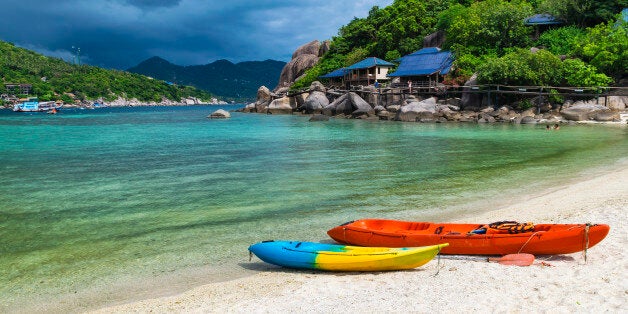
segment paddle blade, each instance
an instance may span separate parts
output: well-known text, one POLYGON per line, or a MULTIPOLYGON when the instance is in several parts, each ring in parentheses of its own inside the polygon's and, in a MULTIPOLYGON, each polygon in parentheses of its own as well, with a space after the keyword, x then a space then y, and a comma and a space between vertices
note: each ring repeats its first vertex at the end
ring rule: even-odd
POLYGON ((534 255, 526 253, 520 253, 516 254, 509 254, 504 256, 500 258, 489 258, 489 261, 494 262, 498 262, 499 264, 506 265, 525 266, 529 266, 533 263, 535 259, 534 255))

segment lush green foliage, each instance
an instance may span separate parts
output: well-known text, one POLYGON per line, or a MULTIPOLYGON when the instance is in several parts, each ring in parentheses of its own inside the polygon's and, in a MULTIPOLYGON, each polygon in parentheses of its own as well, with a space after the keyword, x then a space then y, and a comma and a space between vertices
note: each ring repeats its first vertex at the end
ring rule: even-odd
POLYGON ((541 34, 535 45, 544 48, 555 54, 562 55, 567 55, 573 52, 585 39, 586 33, 583 29, 573 26, 568 26, 547 31, 541 34))
POLYGON ((620 22, 610 21, 606 24, 600 24, 592 28, 587 29, 587 33, 585 37, 575 49, 574 54, 594 66, 602 72, 612 76, 619 77, 628 73, 628 22, 620 22))
POLYGON ((526 26, 521 22, 527 17, 532 15, 532 7, 524 1, 486 0, 488 1, 477 2, 466 8, 459 6, 454 6, 441 15, 442 19, 439 25, 444 26, 447 36, 445 47, 451 47, 457 45, 466 47, 473 51, 482 52, 488 49, 496 49, 500 50, 511 47, 527 46, 532 29, 526 26))
POLYGON ((617 24, 618 17, 611 15, 618 12, 627 0, 613 1, 567 0, 487 0, 441 1, 437 0, 419 1, 405 1, 395 0, 392 5, 382 9, 374 7, 367 18, 354 20, 340 29, 338 36, 333 38, 330 51, 321 60, 318 65, 306 72, 304 78, 294 84, 293 89, 306 87, 319 76, 355 62, 366 56, 375 56, 391 61, 421 48, 423 37, 437 30, 443 30, 446 35, 445 49, 451 49, 456 55, 454 70, 444 79, 451 83, 462 83, 477 71, 485 83, 531 85, 564 85, 589 86, 611 84, 609 77, 618 77, 626 73, 628 58, 628 37, 625 24, 617 24), (536 13, 572 14, 580 12, 587 7, 582 19, 543 33, 535 43, 532 38, 535 28, 524 25, 523 20, 536 13), (579 59, 580 64, 575 61, 560 62, 558 54, 579 59), (547 49, 536 54, 531 54, 528 49, 533 45, 547 49), (587 29, 575 25, 589 25, 601 21, 609 22, 587 29))
POLYGON ((569 25, 575 25, 583 27, 588 26, 593 26, 610 20, 624 8, 628 7, 628 0, 544 0, 539 6, 539 11, 550 14, 565 21, 569 25))
POLYGON ((562 61, 555 55, 548 51, 543 50, 533 53, 526 49, 517 49, 499 58, 492 59, 478 68, 478 82, 484 84, 522 85, 549 86, 562 86, 566 85, 573 86, 588 87, 605 86, 613 81, 607 76, 598 72, 594 66, 588 65, 578 59, 570 59, 562 61))
POLYGON ((564 84, 571 86, 589 87, 606 86, 612 82, 612 79, 604 74, 598 72, 594 66, 588 65, 581 60, 577 59, 568 59, 563 62, 562 70, 564 78, 564 84))
POLYGON ((393 60, 401 56, 423 48, 423 37, 435 31, 439 13, 450 6, 450 0, 395 0, 392 5, 382 9, 376 6, 371 9, 367 18, 356 18, 346 25, 340 28, 338 36, 332 39, 330 51, 319 61, 319 65, 307 71, 304 77, 293 85, 293 90, 306 87, 320 76, 342 67, 348 66, 368 56, 372 56, 388 60, 393 60))
POLYGON ((560 70, 562 62, 558 57, 547 51, 543 50, 533 53, 526 49, 517 49, 501 57, 492 59, 478 68, 478 82, 488 84, 521 85, 541 85, 550 86, 560 84, 561 76, 560 70))
POLYGON ((190 87, 169 85, 162 81, 150 79, 145 76, 122 71, 108 70, 96 67, 84 65, 72 65, 59 59, 46 57, 28 50, 16 47, 12 44, 0 41, 0 76, 4 82, 0 86, 0 92, 6 93, 4 83, 25 83, 33 85, 33 93, 43 100, 53 100, 60 99, 71 102, 68 93, 74 94, 80 100, 92 100, 103 97, 107 100, 112 100, 118 97, 129 98, 136 98, 142 101, 160 101, 164 98, 177 101, 184 97, 196 97, 208 101, 212 97, 209 93, 190 87))

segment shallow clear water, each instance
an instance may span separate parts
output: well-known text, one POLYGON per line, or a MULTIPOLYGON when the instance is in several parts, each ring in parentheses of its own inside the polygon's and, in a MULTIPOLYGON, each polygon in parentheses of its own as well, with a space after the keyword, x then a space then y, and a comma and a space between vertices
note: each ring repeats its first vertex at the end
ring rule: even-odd
POLYGON ((247 274, 248 244, 267 239, 327 241, 326 230, 345 221, 367 217, 377 217, 432 220, 453 218, 462 211, 481 211, 505 198, 539 191, 583 174, 582 169, 596 169, 623 159, 628 153, 628 133, 626 127, 592 126, 563 126, 560 131, 546 131, 543 126, 515 125, 431 124, 342 120, 312 123, 305 117, 232 113, 231 120, 210 120, 205 117, 218 107, 158 107, 63 111, 58 115, 0 113, 0 310, 15 310, 33 302, 50 303, 60 309, 78 309, 131 299, 129 295, 149 295, 247 274))

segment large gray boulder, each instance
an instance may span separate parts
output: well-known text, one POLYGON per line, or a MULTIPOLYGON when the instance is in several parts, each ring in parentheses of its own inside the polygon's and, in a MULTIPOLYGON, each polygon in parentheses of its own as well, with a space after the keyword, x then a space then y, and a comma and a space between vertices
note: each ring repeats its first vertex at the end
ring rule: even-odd
POLYGON ((258 89, 257 94, 257 98, 255 104, 255 111, 259 113, 265 113, 267 108, 270 103, 272 99, 272 96, 270 91, 267 87, 263 86, 262 86, 258 89))
POLYGON ((305 73, 306 70, 314 66, 319 60, 321 49, 321 44, 318 40, 314 40, 297 48, 293 54, 291 61, 286 64, 282 70, 278 84, 275 89, 290 86, 298 78, 305 73))
POLYGON ((373 86, 374 85, 368 85, 370 86, 366 86, 362 89, 365 93, 362 94, 365 96, 365 101, 368 103, 373 107, 379 105, 379 100, 378 89, 373 86))
POLYGON ((292 59, 294 59, 302 55, 312 55, 319 56, 319 53, 321 48, 321 44, 318 40, 314 40, 310 42, 303 45, 299 47, 294 51, 292 55, 292 59))
POLYGON ((323 109, 329 105, 329 101, 324 93, 319 91, 314 91, 310 93, 305 102, 304 105, 305 112, 309 114, 314 113, 321 113, 323 109))
POLYGON ((213 119, 222 119, 229 118, 231 117, 230 113, 222 109, 219 109, 209 115, 208 118, 213 119))
POLYGON ((534 118, 536 117, 530 116, 522 116, 519 122, 521 124, 537 124, 538 122, 538 120, 534 118))
POLYGON ((324 93, 326 92, 326 88, 325 87, 322 83, 318 81, 315 81, 311 83, 309 90, 311 92, 315 91, 319 91, 324 93))
POLYGON ((326 40, 321 43, 319 51, 318 56, 321 57, 330 50, 331 41, 330 40, 326 40))
POLYGON ((600 103, 604 104, 604 102, 606 102, 606 106, 610 109, 616 111, 622 111, 628 108, 628 96, 610 96, 604 100, 602 99, 600 103))
POLYGON ((396 120, 409 122, 418 121, 434 121, 437 110, 437 105, 436 98, 432 97, 420 102, 413 97, 406 100, 406 105, 402 106, 397 113, 396 120))
POLYGON ((356 116, 365 115, 374 116, 375 111, 371 105, 354 92, 350 92, 341 96, 329 105, 324 107, 323 113, 327 115, 335 115, 340 114, 356 116))
POLYGON ((292 114, 293 110, 293 107, 291 106, 291 102, 289 97, 283 97, 274 100, 270 103, 267 109, 267 112, 271 114, 292 114))
POLYGON ((618 122, 622 120, 618 111, 612 111, 608 110, 610 111, 604 111, 596 113, 592 118, 596 121, 601 122, 618 122))
POLYGON ((470 110, 478 110, 482 105, 482 99, 483 97, 481 93, 474 92, 473 86, 478 84, 477 79, 477 74, 474 74, 464 85, 463 92, 462 96, 460 100, 460 105, 461 109, 470 110))
POLYGON ((590 104, 582 102, 576 102, 575 104, 568 108, 561 111, 561 115, 567 120, 576 121, 584 121, 593 119, 598 113, 600 113, 611 110, 606 107, 601 105, 590 104))
POLYGON ((309 95, 309 93, 304 93, 296 95, 293 98, 297 109, 298 108, 303 107, 307 98, 309 95))
POLYGON ((437 31, 424 37, 423 42, 423 47, 441 47, 444 42, 446 38, 445 36, 445 32, 441 30, 437 31))

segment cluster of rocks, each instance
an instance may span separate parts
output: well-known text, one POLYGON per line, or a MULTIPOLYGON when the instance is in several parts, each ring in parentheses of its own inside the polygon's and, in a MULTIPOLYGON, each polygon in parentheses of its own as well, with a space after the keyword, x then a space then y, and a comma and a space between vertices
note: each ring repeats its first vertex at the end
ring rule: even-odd
POLYGON ((522 124, 545 123, 560 123, 574 121, 620 122, 628 104, 628 96, 614 96, 586 101, 568 101, 556 108, 550 104, 542 96, 532 100, 535 106, 524 111, 516 110, 511 106, 494 107, 483 105, 484 101, 470 97, 442 99, 435 97, 420 99, 413 95, 405 95, 400 92, 389 89, 377 91, 372 87, 365 87, 360 90, 343 93, 327 89, 319 82, 314 82, 307 91, 289 97, 283 94, 274 93, 264 86, 259 88, 256 102, 249 104, 240 111, 270 114, 317 114, 332 117, 378 120, 390 120, 412 122, 466 122, 487 123, 504 122, 522 124))
POLYGON ((151 101, 149 102, 141 101, 135 98, 129 99, 119 97, 112 101, 105 101, 102 97, 93 101, 84 101, 79 103, 69 104, 64 104, 62 108, 93 108, 95 103, 108 107, 129 107, 152 106, 177 106, 200 105, 226 105, 227 103, 214 98, 210 102, 202 101, 201 99, 193 97, 183 98, 179 101, 175 101, 164 98, 159 102, 151 101))

